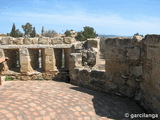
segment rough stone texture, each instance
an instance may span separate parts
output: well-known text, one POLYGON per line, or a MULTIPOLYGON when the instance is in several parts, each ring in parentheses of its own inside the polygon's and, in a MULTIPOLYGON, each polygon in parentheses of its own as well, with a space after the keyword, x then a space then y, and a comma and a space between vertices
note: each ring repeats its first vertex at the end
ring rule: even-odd
POLYGON ((60 69, 62 66, 62 49, 54 49, 54 52, 56 61, 56 65, 57 69, 60 69))
POLYGON ((52 48, 45 48, 44 53, 44 68, 45 72, 48 72, 53 71, 57 69, 56 67, 56 63, 54 62, 56 62, 54 53, 54 49, 52 48))
POLYGON ((24 40, 23 40, 25 45, 33 44, 32 43, 32 39, 28 38, 24 38, 24 40))
POLYGON ((87 66, 92 67, 96 65, 96 52, 95 51, 87 50, 83 50, 82 53, 82 62, 83 66, 87 66))
POLYGON ((54 45, 55 44, 72 44, 76 42, 74 38, 68 37, 63 37, 65 38, 59 37, 55 37, 51 38, 47 37, 42 37, 26 38, 21 37, 17 38, 10 37, 6 36, 8 37, 0 37, 0 45, 26 45, 41 44, 46 44, 46 45, 50 44, 54 45))
POLYGON ((39 38, 38 43, 41 44, 50 44, 51 43, 51 39, 47 37, 41 37, 43 38, 39 38))
POLYGON ((159 113, 160 114, 160 79, 160 61, 159 63, 160 57, 159 58, 160 50, 160 46, 159 48, 160 40, 160 36, 158 35, 147 35, 144 40, 143 44, 145 51, 143 58, 144 59, 142 67, 143 68, 143 72, 142 77, 143 77, 143 81, 140 82, 140 86, 143 94, 142 93, 142 98, 141 103, 146 109, 154 111, 155 113, 159 113))
POLYGON ((29 54, 31 61, 31 65, 34 70, 35 68, 35 70, 39 68, 39 60, 38 62, 39 56, 39 50, 37 49, 29 49, 28 52, 29 50, 29 54))
POLYGON ((26 74, 31 71, 33 71, 33 67, 32 69, 30 62, 31 64, 31 59, 30 58, 28 49, 24 48, 20 48, 22 49, 19 49, 20 55, 20 63, 21 69, 20 67, 20 72, 26 74))
MULTIPOLYGON (((62 60, 62 55, 61 50, 64 49, 65 65, 66 68, 69 69, 69 76, 71 80, 71 83, 79 85, 93 89, 101 91, 128 97, 135 100, 141 104, 145 108, 149 111, 160 114, 160 80, 160 56, 159 58, 160 50, 160 35, 148 35, 144 38, 140 37, 127 38, 121 37, 107 38, 103 38, 99 41, 98 39, 89 39, 84 42, 76 42, 69 38, 49 38, 45 37, 37 38, 24 38, 0 37, 0 57, 8 57, 12 60, 4 63, 5 72, 0 74, 9 75, 15 79, 19 79, 28 80, 33 79, 38 80, 47 79, 52 79, 58 72, 56 66, 61 67, 62 60), (11 73, 9 70, 14 67, 12 66, 17 59, 15 56, 15 50, 19 51, 20 68, 20 72, 15 71, 11 73), (36 51, 40 49, 42 50, 42 67, 44 71, 39 71, 41 72, 34 71, 38 65, 38 51, 36 51), (105 67, 105 71, 98 69, 98 63, 102 62, 103 63, 100 54, 105 58, 105 64, 101 64, 105 67), (60 51, 54 51, 55 48, 60 51)), ((66 79, 60 72, 59 74, 60 78, 66 79)), ((64 76, 68 76, 67 71, 64 76)))
POLYGON ((64 37, 64 40, 63 40, 65 44, 70 44, 74 42, 76 40, 74 38, 68 37, 64 37))
POLYGON ((59 37, 54 37, 56 38, 51 38, 51 43, 54 44, 62 44, 63 42, 63 38, 59 37))

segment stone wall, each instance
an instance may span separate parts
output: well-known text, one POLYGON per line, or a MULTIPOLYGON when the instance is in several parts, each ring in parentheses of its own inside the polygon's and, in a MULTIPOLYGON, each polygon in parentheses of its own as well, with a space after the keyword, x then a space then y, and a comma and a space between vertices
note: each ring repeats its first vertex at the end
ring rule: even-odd
POLYGON ((71 44, 75 42, 75 39, 70 37, 63 37, 65 38, 59 37, 50 38, 48 37, 41 37, 37 38, 39 37, 31 38, 21 38, 5 37, 0 37, 0 45, 24 45, 39 44, 52 44, 50 45, 55 44, 71 44))
POLYGON ((3 63, 3 70, 0 74, 5 75, 12 77, 13 79, 28 80, 36 80, 53 79, 57 73, 60 71, 56 68, 58 67, 58 68, 62 66, 62 49, 64 50, 65 62, 67 68, 69 68, 69 59, 70 49, 75 41, 75 39, 70 37, 63 37, 65 38, 59 37, 51 38, 47 37, 31 38, 22 38, 4 37, 0 37, 0 57, 7 57, 10 59, 9 60, 3 63))
MULTIPOLYGON (((160 114, 160 74, 159 76, 160 68, 160 61, 159 63, 160 57, 159 58, 160 50, 160 35, 147 35, 144 39, 140 36, 135 36, 132 38, 117 37, 111 38, 102 38, 99 47, 95 45, 100 42, 98 42, 94 39, 87 40, 82 47, 74 47, 74 53, 71 53, 70 58, 70 75, 71 83, 79 85, 93 89, 109 93, 125 96, 137 101, 142 106, 151 113, 151 112, 160 114), (105 57, 105 72, 97 68, 98 64, 94 64, 93 66, 89 66, 88 64, 84 64, 90 56, 88 56, 83 53, 84 51, 88 52, 90 51, 94 52, 97 51, 102 53, 105 57)), ((96 54, 96 63, 100 62, 99 55, 100 54, 96 54)), ((90 59, 93 60, 95 59, 90 59)))
POLYGON ((68 78, 68 69, 69 71, 69 77, 71 83, 79 85, 100 91, 119 95, 128 97, 140 103, 144 108, 150 112, 158 113, 160 114, 160 73, 160 35, 148 35, 143 38, 140 36, 135 36, 132 38, 117 37, 111 38, 102 38, 101 40, 92 38, 84 42, 78 42, 73 39, 75 38, 64 37, 66 38, 49 38, 45 37, 35 38, 20 38, 4 37, 0 37, 0 57, 7 57, 11 60, 3 63, 3 71, 0 73, 3 75, 9 75, 16 79, 27 80, 35 79, 33 80, 53 79, 55 75, 63 77, 64 79, 68 78), (57 73, 62 66, 62 56, 65 60, 64 64, 65 68, 63 72, 65 75, 57 73), (39 55, 41 55, 41 64, 42 68, 39 70, 39 55), (105 65, 105 69, 101 68, 105 65), (10 73, 13 69, 14 72, 10 73), (16 70, 14 68, 15 66, 16 70))
POLYGON ((142 93, 142 98, 141 103, 146 109, 154 111, 156 113, 158 112, 160 115, 160 35, 147 35, 144 40, 143 43, 143 54, 142 59, 143 63, 142 66, 143 72, 142 76, 143 80, 140 82, 140 86, 142 93))

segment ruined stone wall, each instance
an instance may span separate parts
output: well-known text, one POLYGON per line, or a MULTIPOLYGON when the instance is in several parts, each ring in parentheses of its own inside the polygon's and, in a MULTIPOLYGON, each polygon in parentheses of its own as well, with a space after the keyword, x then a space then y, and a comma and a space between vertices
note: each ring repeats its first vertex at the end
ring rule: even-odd
MULTIPOLYGON (((96 48, 93 43, 92 46, 87 44, 96 42, 93 39, 84 43, 85 46, 80 47, 74 47, 74 51, 78 51, 70 54, 70 75, 71 83, 87 87, 93 89, 119 95, 125 96, 137 101, 147 110, 150 112, 159 113, 160 115, 160 74, 159 76, 160 68, 160 61, 159 63, 160 57, 159 58, 160 50, 160 35, 147 35, 144 39, 140 36, 136 36, 132 38, 117 37, 111 38, 102 38, 100 42, 100 46, 98 50, 105 56, 105 71, 102 71, 95 67, 97 64, 91 67, 87 65, 85 66, 83 62, 88 60, 89 58, 82 54, 84 50, 88 51, 92 51, 96 48), (86 46, 90 46, 90 47, 86 49, 86 46)), ((96 57, 96 64, 101 60, 96 55, 96 57)))
POLYGON ((39 44, 49 44, 47 45, 51 44, 49 45, 60 44, 71 44, 75 42, 75 39, 70 37, 63 37, 65 38, 59 37, 50 38, 48 37, 43 37, 27 38, 22 38, 21 36, 21 38, 5 37, 0 37, 0 45, 24 45, 39 44))
POLYGON ((142 75, 143 79, 140 83, 140 87, 142 92, 142 96, 141 103, 146 109, 154 111, 155 113, 159 113, 160 115, 160 35, 147 35, 144 40, 143 43, 143 52, 142 59, 143 63, 142 65, 143 73, 142 75))
POLYGON ((59 53, 61 53, 62 49, 66 49, 64 54, 66 59, 66 66, 68 69, 69 65, 69 59, 70 49, 75 41, 75 39, 70 37, 63 37, 65 38, 59 37, 49 38, 49 37, 29 38, 22 38, 4 37, 0 37, 0 57, 7 57, 10 59, 9 60, 3 63, 3 70, 0 74, 10 76, 14 79, 27 80, 36 80, 53 79, 53 78, 58 72, 56 65, 59 67, 62 63, 62 53, 60 56, 59 53), (61 50, 59 51, 56 50, 61 50), (57 60, 57 65, 56 63, 57 60))
POLYGON ((89 88, 102 91, 105 91, 105 81, 106 83, 105 71, 102 71, 98 69, 99 57, 99 53, 100 49, 99 45, 100 40, 99 39, 95 39, 91 38, 93 39, 89 39, 85 42, 83 44, 79 43, 73 45, 72 52, 70 55, 70 68, 69 66, 70 81, 71 83, 83 86, 89 88))

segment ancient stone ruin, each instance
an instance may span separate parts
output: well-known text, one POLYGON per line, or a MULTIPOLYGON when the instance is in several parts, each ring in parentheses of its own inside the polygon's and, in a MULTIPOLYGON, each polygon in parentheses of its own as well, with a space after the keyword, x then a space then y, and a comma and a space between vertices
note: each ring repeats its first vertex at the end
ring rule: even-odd
POLYGON ((34 38, 23 38, 1 37, 0 40, 0 57, 7 57, 10 59, 4 63, 1 67, 1 75, 5 76, 9 76, 14 79, 23 80, 42 80, 47 79, 62 80, 66 80, 70 81, 70 83, 86 87, 92 89, 122 96, 125 96, 130 98, 138 103, 149 112, 158 113, 160 116, 160 55, 160 35, 147 35, 143 38, 140 36, 136 36, 132 38, 122 37, 105 38, 97 39, 88 39, 87 41, 83 42, 76 41, 74 38, 67 37, 61 38, 62 37, 50 38, 46 37, 34 38))

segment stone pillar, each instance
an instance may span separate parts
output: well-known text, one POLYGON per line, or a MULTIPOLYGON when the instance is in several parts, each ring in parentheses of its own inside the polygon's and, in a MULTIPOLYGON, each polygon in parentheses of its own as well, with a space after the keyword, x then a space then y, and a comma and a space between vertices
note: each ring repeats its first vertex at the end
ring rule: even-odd
POLYGON ((33 69, 35 69, 39 68, 39 60, 38 62, 39 54, 39 50, 37 49, 29 49, 29 53, 31 61, 31 65, 33 69))
POLYGON ((29 54, 29 52, 27 48, 20 48, 19 50, 20 56, 19 54, 20 58, 20 72, 26 74, 28 72, 33 71, 33 68, 31 66, 31 60, 29 54))
MULTIPOLYGON (((3 63, 1 66, 2 71, 8 71, 9 69, 6 61, 4 62, 3 63)), ((5 57, 4 52, 4 50, 2 49, 0 49, 0 57, 5 57)))
POLYGON ((58 69, 62 67, 62 49, 54 49, 55 56, 56 62, 56 66, 58 69))
POLYGON ((65 63, 65 68, 67 68, 68 69, 70 65, 70 48, 66 48, 68 49, 64 49, 64 53, 65 63))
POLYGON ((51 72, 57 70, 55 57, 54 50, 53 48, 45 48, 44 51, 44 56, 43 54, 44 58, 44 68, 45 72, 51 72))

